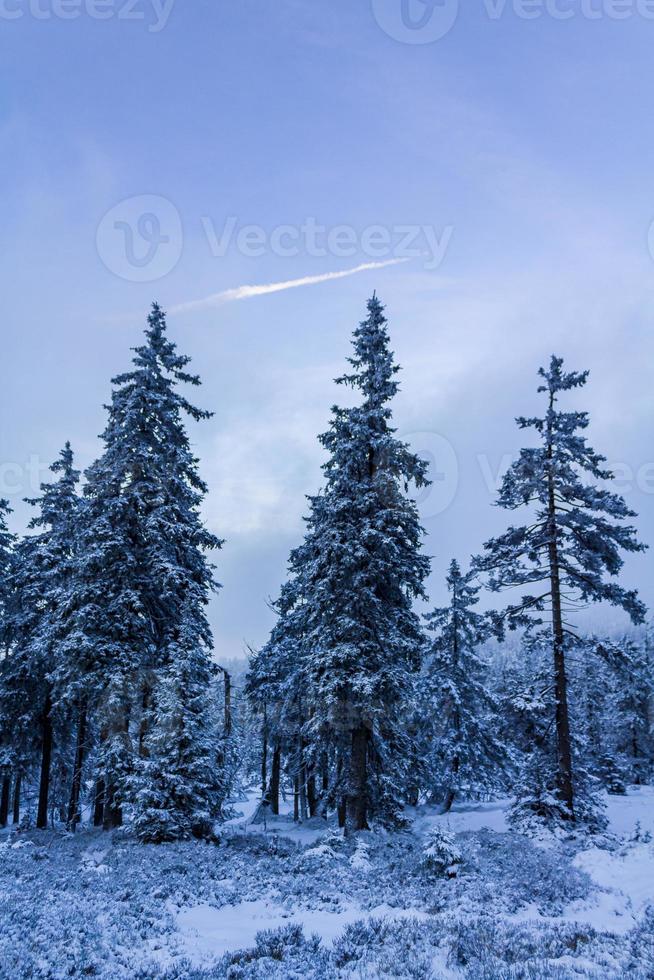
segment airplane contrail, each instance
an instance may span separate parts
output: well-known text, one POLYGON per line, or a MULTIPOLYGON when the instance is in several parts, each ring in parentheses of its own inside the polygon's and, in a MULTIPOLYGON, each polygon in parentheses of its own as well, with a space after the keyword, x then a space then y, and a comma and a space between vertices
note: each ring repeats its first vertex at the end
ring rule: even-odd
POLYGON ((215 293, 200 299, 183 302, 169 308, 167 312, 171 314, 190 312, 222 305, 226 303, 296 288, 344 278, 369 270, 378 269, 408 261, 408 258, 394 258, 385 261, 364 263, 350 269, 302 277, 297 279, 265 284, 253 285, 244 285, 215 293))

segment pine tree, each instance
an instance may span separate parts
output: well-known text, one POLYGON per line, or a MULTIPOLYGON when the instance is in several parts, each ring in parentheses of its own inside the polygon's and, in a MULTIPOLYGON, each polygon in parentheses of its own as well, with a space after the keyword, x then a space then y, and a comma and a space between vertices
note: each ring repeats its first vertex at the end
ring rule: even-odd
POLYGON ((487 669, 478 652, 480 646, 490 638, 493 631, 489 617, 474 610, 479 600, 480 586, 473 585, 473 574, 463 575, 456 560, 452 560, 447 578, 450 601, 447 607, 437 609, 427 615, 428 629, 436 634, 424 660, 422 678, 422 693, 427 739, 426 747, 432 792, 440 791, 444 812, 449 811, 457 794, 479 792, 498 785, 507 760, 506 752, 494 732, 499 707, 485 682, 487 669))
MULTIPOLYGON (((148 820, 138 808, 171 812, 169 831, 162 827, 162 817, 155 820, 159 837, 199 827, 198 812, 205 813, 205 746, 198 743, 196 756, 188 744, 188 730, 200 731, 206 706, 198 691, 211 675, 212 636, 204 609, 216 585, 206 553, 222 543, 202 525, 199 509, 207 489, 198 472, 198 462, 191 449, 183 418, 208 419, 212 414, 194 407, 177 389, 179 384, 199 385, 199 379, 185 370, 190 358, 177 353, 175 344, 167 339, 165 314, 155 303, 148 318, 145 343, 134 350, 133 370, 115 378, 102 456, 87 471, 84 522, 75 593, 67 615, 67 649, 95 702, 100 736, 99 758, 104 824, 107 828, 121 824, 123 802, 133 803, 142 834, 148 820), (166 746, 152 726, 175 733, 176 743, 166 746), (170 781, 163 785, 156 774, 166 770, 170 781), (186 712, 189 729, 179 723, 186 712)), ((208 723, 204 728, 208 739, 212 729, 208 723)))
POLYGON ((654 760, 654 735, 652 731, 650 711, 654 689, 654 674, 648 642, 625 636, 616 640, 591 637, 586 641, 592 670, 584 669, 579 682, 586 708, 587 719, 591 719, 595 730, 587 732, 599 776, 610 792, 624 792, 626 783, 646 783, 651 776, 654 760))
POLYGON ((10 531, 7 524, 7 515, 12 512, 7 500, 0 498, 0 828, 7 824, 12 769, 14 768, 15 758, 12 746, 12 723, 10 706, 3 695, 5 690, 4 677, 11 638, 10 615, 13 587, 13 573, 15 537, 10 531))
MULTIPOLYGON (((297 707, 304 682, 301 660, 298 655, 301 648, 301 640, 292 634, 292 616, 286 616, 282 611, 267 643, 262 648, 251 655, 245 686, 245 693, 261 722, 261 784, 262 796, 269 802, 272 814, 278 814, 282 757, 297 756, 297 743, 303 734, 298 723, 297 707), (270 753, 270 774, 268 763, 270 753)), ((281 607, 283 599, 276 606, 281 607)))
POLYGON ((382 305, 375 296, 368 302, 368 315, 354 333, 351 371, 336 380, 361 395, 361 403, 352 408, 334 407, 329 431, 319 438, 330 457, 323 467, 327 483, 321 494, 311 498, 305 542, 290 555, 291 578, 284 599, 284 611, 301 646, 299 655, 306 684, 305 709, 311 743, 331 746, 341 758, 340 782, 347 802, 347 832, 365 829, 370 813, 390 813, 402 797, 403 715, 412 674, 418 667, 422 637, 419 620, 412 607, 413 599, 424 596, 423 583, 429 571, 429 559, 420 553, 422 531, 414 502, 407 495, 408 485, 425 486, 427 465, 394 436, 390 403, 399 388, 382 305))
POLYGON ((169 645, 167 665, 160 673, 153 691, 149 722, 142 746, 142 757, 137 766, 132 793, 135 811, 134 829, 143 841, 159 842, 209 836, 227 791, 219 755, 220 735, 212 715, 213 679, 216 671, 202 646, 198 644, 194 610, 189 610, 189 625, 181 624, 178 638, 169 645))
POLYGON ((37 828, 47 827, 53 752, 56 746, 55 723, 59 722, 63 734, 65 730, 66 702, 60 696, 57 680, 64 656, 59 621, 61 610, 67 601, 72 578, 79 508, 77 489, 79 473, 74 467, 71 446, 67 442, 58 459, 50 468, 59 477, 55 482, 41 484, 41 496, 27 501, 39 510, 28 526, 36 532, 23 539, 16 548, 14 559, 13 592, 9 622, 11 642, 3 673, 3 698, 11 725, 11 737, 17 769, 23 768, 38 751, 40 766, 37 828))
POLYGON ((537 390, 546 395, 547 409, 543 417, 517 419, 520 429, 535 429, 541 443, 537 447, 523 449, 504 477, 498 500, 499 505, 512 511, 526 506, 533 514, 528 524, 510 527, 505 533, 485 544, 485 555, 476 561, 476 570, 488 572, 490 588, 497 591, 515 587, 524 590, 537 586, 535 594, 524 595, 505 612, 511 627, 540 621, 545 612, 551 624, 556 742, 555 792, 563 819, 575 820, 575 784, 569 714, 566 648, 574 634, 566 617, 579 604, 604 601, 624 609, 635 622, 641 622, 646 610, 635 591, 627 591, 609 579, 617 576, 622 566, 621 551, 638 552, 645 547, 637 542, 634 528, 622 522, 634 516, 621 497, 596 484, 613 477, 605 465, 606 460, 589 446, 583 433, 590 421, 586 412, 562 412, 557 407, 560 394, 585 385, 589 373, 564 373, 562 359, 553 356, 548 370, 538 371, 544 383, 537 390))

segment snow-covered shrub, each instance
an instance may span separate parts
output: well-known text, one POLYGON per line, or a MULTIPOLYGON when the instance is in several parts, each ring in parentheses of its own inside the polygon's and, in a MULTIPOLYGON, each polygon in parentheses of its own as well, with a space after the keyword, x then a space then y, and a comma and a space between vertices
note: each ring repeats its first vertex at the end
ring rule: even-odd
POLYGON ((359 871, 366 872, 371 869, 370 852, 369 844, 361 838, 358 837, 355 850, 349 861, 351 867, 359 871))
POLYGON ((423 847, 423 865, 436 874, 454 878, 458 872, 458 868, 462 861, 462 855, 453 834, 437 824, 428 834, 423 847))
POLYGON ((538 846, 525 836, 513 834, 498 834, 485 828, 473 834, 461 836, 465 844, 466 882, 466 893, 475 906, 482 908, 492 906, 495 912, 503 911, 513 915, 526 905, 535 907, 539 914, 549 916, 561 914, 565 907, 588 897, 591 886, 590 877, 572 863, 575 851, 564 844, 542 847, 538 846))
POLYGON ((305 938, 301 925, 294 924, 272 930, 265 930, 257 934, 254 947, 225 955, 220 965, 220 972, 212 972, 206 976, 223 976, 228 980, 268 980, 274 978, 302 977, 308 980, 328 975, 327 957, 318 937, 305 938))
POLYGON ((600 798, 598 781, 589 775, 578 762, 575 768, 574 787, 574 819, 556 790, 556 774, 552 754, 538 749, 525 759, 517 788, 516 799, 507 813, 509 824, 519 832, 532 837, 540 837, 545 832, 561 837, 571 834, 587 833, 594 834, 602 833, 607 827, 604 805, 600 798))

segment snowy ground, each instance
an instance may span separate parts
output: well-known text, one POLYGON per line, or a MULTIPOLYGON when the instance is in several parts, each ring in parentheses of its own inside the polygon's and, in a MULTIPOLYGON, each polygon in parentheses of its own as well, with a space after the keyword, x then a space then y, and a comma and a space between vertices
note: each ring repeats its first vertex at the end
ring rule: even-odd
POLYGON ((254 803, 243 804, 243 815, 222 828, 220 844, 139 845, 125 832, 110 837, 89 829, 72 836, 54 833, 4 833, 0 839, 0 977, 206 978, 323 977, 477 978, 654 977, 654 788, 633 788, 626 797, 608 797, 611 834, 586 849, 568 842, 535 843, 506 829, 505 802, 457 807, 445 818, 426 806, 410 812, 411 826, 406 832, 364 834, 356 847, 318 819, 296 828, 286 814, 264 827, 250 824, 254 803), (420 862, 424 837, 438 823, 454 832, 464 858, 457 878, 443 880, 420 862))

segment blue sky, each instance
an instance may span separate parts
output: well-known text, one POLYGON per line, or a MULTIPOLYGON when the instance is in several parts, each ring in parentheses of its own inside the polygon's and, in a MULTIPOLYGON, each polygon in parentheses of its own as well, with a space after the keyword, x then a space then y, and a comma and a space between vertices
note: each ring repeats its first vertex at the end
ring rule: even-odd
MULTIPOLYGON (((385 303, 403 380, 395 417, 400 433, 436 460, 437 484, 421 505, 434 567, 430 592, 440 602, 448 560, 466 558, 507 521, 493 506, 492 477, 521 442, 512 417, 537 409, 536 370, 556 350, 572 368, 591 368, 590 386, 573 403, 593 412, 592 440, 617 468, 643 538, 654 542, 653 347, 651 323, 654 270, 647 239, 654 214, 654 89, 649 85, 654 27, 646 0, 550 0, 540 5, 473 3, 426 7, 422 0, 406 0, 413 22, 458 14, 446 35, 429 43, 401 24, 401 0, 254 0, 156 3, 146 0, 34 0, 0 2, 0 136, 3 325, 1 491, 15 505, 15 529, 24 527, 28 509, 19 502, 68 438, 85 467, 98 451, 111 375, 125 368, 153 297, 170 310, 169 329, 205 381, 198 400, 217 414, 192 434, 211 493, 206 505, 207 522, 227 542, 217 562, 224 589, 211 609, 218 656, 234 656, 264 640, 272 618, 266 603, 284 578, 286 555, 301 536, 305 494, 319 487, 321 454, 315 435, 325 429, 352 331, 375 287, 385 303), (355 275, 259 296, 192 304, 227 289, 321 276, 372 262, 384 265, 355 275), (324 229, 313 243, 306 228, 324 229)), ((629 560, 625 578, 652 604, 653 554, 629 560)))

